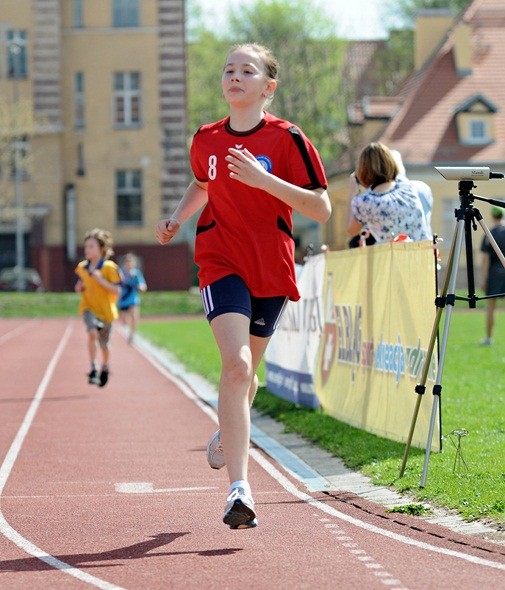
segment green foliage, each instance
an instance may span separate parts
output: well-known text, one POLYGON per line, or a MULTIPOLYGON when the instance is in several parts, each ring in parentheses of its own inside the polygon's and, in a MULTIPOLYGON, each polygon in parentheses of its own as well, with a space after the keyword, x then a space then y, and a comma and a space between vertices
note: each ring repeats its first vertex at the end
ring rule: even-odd
POLYGON ((235 44, 245 42, 257 42, 270 48, 280 63, 280 82, 273 103, 268 109, 278 116, 289 120, 301 127, 320 152, 323 161, 328 162, 339 155, 341 138, 346 126, 346 110, 347 98, 343 89, 342 74, 347 43, 334 37, 330 20, 308 0, 259 0, 250 6, 231 11, 230 22, 230 33, 228 38, 206 30, 204 24, 200 25, 198 35, 188 48, 188 90, 190 131, 195 131, 202 123, 217 120, 227 115, 229 109, 221 96, 220 82, 224 61, 229 50, 235 44))
POLYGON ((388 95, 393 94, 401 82, 409 76, 413 70, 414 66, 414 55, 413 51, 414 37, 413 31, 408 29, 391 31, 389 37, 385 42, 383 46, 378 49, 374 57, 374 70, 369 74, 377 95, 388 95))
POLYGON ((254 4, 232 9, 230 19, 232 34, 240 42, 268 42, 278 44, 284 42, 293 45, 304 43, 310 40, 319 39, 334 39, 334 27, 330 19, 324 15, 323 9, 310 0, 257 0, 254 4))
POLYGON ((411 515, 416 516, 422 516, 430 513, 432 511, 422 504, 406 504, 408 505, 397 506, 387 510, 387 512, 394 513, 398 513, 411 515))
POLYGON ((202 31, 199 36, 198 41, 188 44, 188 102, 189 126, 191 136, 203 124, 222 119, 228 114, 228 106, 222 97, 221 84, 221 78, 225 59, 230 47, 230 42, 217 39, 213 33, 206 31, 202 31))
POLYGON ((470 5, 473 0, 389 0, 387 4, 388 12, 401 20, 407 28, 413 28, 416 15, 420 10, 437 9, 442 9, 451 10, 455 16, 470 5))
MULTIPOLYGON (((33 157, 27 149, 25 143, 32 136, 36 133, 38 127, 44 123, 43 119, 36 116, 32 100, 26 99, 18 99, 13 102, 8 101, 6 97, 0 94, 0 171, 4 172, 0 176, 0 207, 10 206, 15 207, 15 197, 11 174, 18 173, 23 180, 29 176, 33 168, 33 157)), ((3 209, 2 214, 4 222, 11 221, 15 218, 15 210, 3 209)))
POLYGON ((334 36, 332 23, 318 7, 308 0, 259 0, 248 8, 232 11, 231 28, 235 38, 241 43, 253 40, 269 47, 280 63, 280 83, 270 110, 278 116, 290 120, 301 127, 317 148, 325 162, 335 158, 340 150, 339 139, 346 125, 346 98, 343 87, 342 74, 347 44, 334 36))

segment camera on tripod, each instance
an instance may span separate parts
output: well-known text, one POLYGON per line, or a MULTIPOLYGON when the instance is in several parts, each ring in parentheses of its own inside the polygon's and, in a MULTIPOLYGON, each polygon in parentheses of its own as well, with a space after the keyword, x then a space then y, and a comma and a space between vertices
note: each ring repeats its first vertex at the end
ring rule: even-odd
POLYGON ((486 180, 504 178, 504 174, 491 172, 490 168, 485 166, 467 167, 439 167, 435 166, 435 169, 447 180, 465 181, 486 180))
POLYGON ((400 470, 400 478, 404 473, 408 454, 416 421, 421 398, 424 393, 430 364, 438 334, 442 311, 447 313, 439 353, 439 363, 433 393, 433 404, 421 483, 421 488, 425 485, 432 439, 442 391, 441 382, 451 316, 456 300, 467 301, 470 308, 475 308, 478 300, 505 296, 505 293, 480 297, 476 296, 473 263, 472 231, 477 229, 476 221, 480 225, 497 257, 505 270, 505 255, 500 249, 491 232, 484 222, 480 211, 472 206, 474 199, 482 201, 505 209, 505 201, 474 195, 471 190, 476 187, 474 181, 504 178, 504 174, 491 172, 490 168, 485 166, 434 167, 446 180, 459 180, 458 187, 461 206, 454 211, 457 222, 446 265, 447 271, 441 296, 436 297, 437 314, 425 358, 421 381, 415 388, 418 398, 408 437, 400 470), (468 297, 456 295, 456 283, 458 267, 463 240, 465 244, 468 288, 468 297))

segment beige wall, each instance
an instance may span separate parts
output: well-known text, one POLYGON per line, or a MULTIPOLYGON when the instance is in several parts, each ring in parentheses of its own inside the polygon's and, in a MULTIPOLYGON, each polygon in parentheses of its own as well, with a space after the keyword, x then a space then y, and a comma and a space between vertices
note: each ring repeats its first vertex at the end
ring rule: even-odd
POLYGON ((0 22, 9 24, 19 28, 31 28, 32 19, 31 4, 30 0, 2 0, 0 4, 0 22))
MULTIPOLYGON (((10 29, 31 30, 33 26, 32 15, 30 7, 31 2, 28 0, 0 0, 0 55, 2 60, 0 74, 0 93, 4 99, 11 101, 15 90, 20 98, 32 98, 33 82, 31 78, 21 79, 15 82, 10 79, 6 78, 5 73, 7 54, 7 48, 5 47, 6 37, 5 30, 10 29), (16 84, 17 89, 13 89, 16 84)), ((33 53, 33 36, 28 32, 28 52, 29 58, 33 53)))
POLYGON ((64 183, 75 183, 77 202, 77 235, 83 235, 88 228, 101 224, 113 230, 116 241, 130 240, 137 243, 151 243, 153 239, 153 228, 160 215, 159 196, 160 170, 160 144, 157 76, 158 72, 157 35, 155 29, 116 32, 91 30, 65 31, 63 46, 63 81, 64 127, 63 148, 65 155, 64 183), (116 169, 142 169, 144 185, 144 222, 142 226, 115 226, 115 173, 116 169), (115 128, 113 117, 113 72, 136 71, 141 72, 142 103, 142 123, 140 127, 125 129, 115 128), (85 79, 85 130, 74 130, 74 74, 83 71, 85 79), (76 177, 77 161, 77 145, 82 142, 86 177, 76 177))
MULTIPOLYGON (((113 231, 116 243, 153 244, 153 228, 162 213, 161 177, 162 173, 162 132, 160 128, 159 43, 158 0, 141 0, 140 28, 112 29, 112 0, 83 0, 83 28, 73 28, 71 1, 58 2, 61 11, 60 58, 61 125, 30 140, 33 165, 32 178, 23 184, 23 194, 26 206, 34 203, 48 205, 51 211, 44 224, 44 239, 47 246, 61 245, 64 240, 65 217, 63 207, 65 186, 69 183, 75 184, 77 203, 77 242, 91 226, 102 225, 113 231), (135 128, 115 128, 113 113, 113 72, 136 71, 141 72, 142 104, 142 124, 135 128), (115 187, 115 173, 116 169, 141 169, 143 174, 144 219, 141 226, 116 226, 115 187), (74 77, 76 72, 83 72, 85 77, 85 129, 76 131, 74 117, 74 77), (82 145, 86 176, 77 176, 79 143, 82 145)), ((28 78, 13 82, 0 74, 0 95, 10 101, 15 97, 32 99, 34 91, 34 13, 32 0, 0 0, 0 29, 25 28, 28 32, 28 78)), ((1 187, 11 200, 15 184, 11 182, 1 187)), ((187 165, 183 161, 179 168, 185 170, 187 165)))

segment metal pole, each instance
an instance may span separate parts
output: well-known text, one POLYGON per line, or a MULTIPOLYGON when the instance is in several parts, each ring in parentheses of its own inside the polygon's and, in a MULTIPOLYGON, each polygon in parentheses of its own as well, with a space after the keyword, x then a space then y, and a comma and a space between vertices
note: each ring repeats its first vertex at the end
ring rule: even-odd
POLYGON ((15 192, 16 214, 16 265, 18 269, 17 286, 17 291, 24 291, 26 282, 24 273, 25 259, 24 228, 24 210, 22 188, 21 184, 20 153, 19 141, 16 141, 14 163, 15 161, 15 192))
MULTIPOLYGON (((14 171, 15 193, 16 227, 16 266, 18 270, 17 283, 17 291, 24 291, 26 283, 24 274, 25 260, 24 227, 24 207, 21 180, 21 138, 17 135, 14 142, 14 171)), ((9 51, 13 58, 14 103, 14 107, 18 106, 19 101, 18 80, 20 76, 20 67, 21 47, 22 41, 18 36, 9 41, 9 51)))

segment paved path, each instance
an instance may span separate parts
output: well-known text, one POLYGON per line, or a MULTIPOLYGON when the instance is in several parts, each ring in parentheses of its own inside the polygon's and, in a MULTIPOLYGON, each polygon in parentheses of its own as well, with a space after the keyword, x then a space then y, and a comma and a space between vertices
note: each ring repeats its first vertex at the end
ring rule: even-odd
POLYGON ((255 440, 277 448, 273 458, 258 447, 251 449, 250 477, 261 523, 257 529, 232 531, 220 522, 227 489, 226 473, 207 468, 204 446, 215 427, 215 416, 206 386, 193 377, 185 382, 150 353, 128 345, 117 331, 113 336, 113 363, 110 383, 103 389, 86 384, 85 334, 80 320, 8 320, 0 320, 1 391, 0 396, 0 587, 9 589, 66 588, 185 589, 346 588, 353 589, 500 588, 505 578, 505 546, 476 536, 463 534, 426 520, 390 514, 375 500, 332 484, 329 477, 306 462, 300 463, 265 430, 255 430, 255 440))

